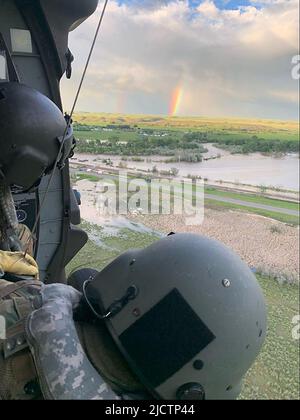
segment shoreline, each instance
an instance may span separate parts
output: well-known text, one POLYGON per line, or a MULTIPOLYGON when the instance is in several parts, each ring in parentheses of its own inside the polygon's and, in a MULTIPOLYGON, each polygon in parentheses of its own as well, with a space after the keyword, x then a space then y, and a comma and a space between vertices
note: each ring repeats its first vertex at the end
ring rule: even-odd
MULTIPOLYGON (((274 186, 254 185, 246 183, 221 180, 215 180, 204 178, 207 187, 216 187, 221 190, 235 192, 260 194, 262 197, 271 198, 276 198, 299 203, 300 197, 299 191, 290 189, 278 188, 274 186)), ((71 158, 70 167, 76 170, 87 172, 92 172, 96 175, 111 174, 109 173, 115 174, 121 171, 127 171, 129 175, 145 177, 166 178, 166 176, 161 176, 157 174, 150 173, 146 170, 139 169, 132 167, 123 168, 110 166, 101 164, 95 156, 90 154, 77 154, 76 158, 71 158), (87 161, 84 159, 79 159, 87 157, 91 157, 91 161, 87 161)), ((172 177, 169 179, 176 179, 180 180, 182 177, 178 176, 176 177, 172 177)), ((101 155, 95 155, 98 156, 103 156, 101 155)))

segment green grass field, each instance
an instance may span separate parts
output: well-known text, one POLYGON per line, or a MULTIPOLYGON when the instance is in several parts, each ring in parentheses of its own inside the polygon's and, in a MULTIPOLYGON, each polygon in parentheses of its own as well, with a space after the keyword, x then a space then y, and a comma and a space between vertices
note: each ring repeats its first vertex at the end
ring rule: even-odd
POLYGON ((92 113, 76 113, 73 120, 82 124, 104 126, 116 124, 126 124, 146 128, 178 130, 188 130, 213 131, 221 135, 235 135, 247 137, 248 136, 258 135, 268 139, 279 138, 283 140, 297 140, 299 135, 298 121, 285 121, 269 120, 247 119, 213 118, 201 117, 172 117, 141 115, 131 115, 92 113))
POLYGON ((205 199, 205 206, 208 208, 223 210, 226 209, 235 210, 243 212, 255 214, 259 215, 279 221, 291 225, 295 226, 299 225, 299 216, 290 215, 268 210, 260 209, 254 207, 248 206, 250 207, 231 203, 227 203, 211 199, 205 199))
MULTIPOLYGON (((263 349, 256 362, 246 376, 241 397, 243 399, 299 399, 299 341, 293 340, 292 335, 292 318, 299 313, 299 287, 295 285, 279 285, 274 279, 258 277, 259 282, 263 290, 266 299, 268 310, 268 329, 267 338, 263 349)), ((122 252, 130 248, 142 248, 154 242, 159 237, 153 232, 137 232, 126 228, 112 234, 100 227, 83 222, 83 227, 89 234, 91 239, 68 267, 68 273, 77 268, 90 267, 101 269, 122 252)))
POLYGON ((238 193, 227 191, 219 190, 216 188, 205 188, 206 193, 216 195, 222 197, 227 197, 239 200, 247 201, 247 202, 267 205, 275 207, 288 209, 292 210, 299 211, 299 204, 297 203, 288 201, 269 198, 262 195, 249 194, 245 193, 238 193))
POLYGON ((300 386, 299 383, 299 341, 293 339, 292 334, 292 329, 294 326, 292 322, 293 317, 299 314, 299 286, 280 285, 272 279, 260 278, 258 278, 266 299, 268 310, 268 332, 266 341, 263 349, 256 362, 247 375, 245 381, 242 396, 243 399, 299 399, 300 386))

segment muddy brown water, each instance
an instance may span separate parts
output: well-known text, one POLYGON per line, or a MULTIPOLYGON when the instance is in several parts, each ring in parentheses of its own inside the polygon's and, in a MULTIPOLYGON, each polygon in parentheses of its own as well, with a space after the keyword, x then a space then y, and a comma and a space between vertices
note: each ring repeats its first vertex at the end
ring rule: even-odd
MULTIPOLYGON (((221 158, 212 159, 197 163, 175 162, 177 163, 164 163, 167 157, 155 156, 141 157, 145 162, 139 162, 127 161, 128 169, 134 168, 142 171, 152 170, 153 166, 156 166, 158 170, 168 170, 175 167, 179 169, 179 176, 184 177, 190 174, 207 178, 212 181, 220 181, 256 185, 279 187, 284 189, 299 190, 299 157, 295 154, 290 154, 280 158, 265 156, 257 153, 248 155, 234 155, 216 148, 212 145, 205 145, 209 149, 208 153, 204 155, 207 158, 221 154, 221 158)), ((116 168, 121 160, 121 156, 76 154, 74 162, 85 159, 87 164, 101 165, 103 159, 111 159, 116 168)))

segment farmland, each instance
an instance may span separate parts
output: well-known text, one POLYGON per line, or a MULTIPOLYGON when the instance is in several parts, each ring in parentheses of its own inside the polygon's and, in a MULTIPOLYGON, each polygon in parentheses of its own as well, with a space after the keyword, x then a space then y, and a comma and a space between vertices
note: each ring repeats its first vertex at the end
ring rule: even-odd
POLYGON ((228 150, 232 153, 251 153, 256 152, 276 154, 299 151, 299 138, 298 123, 294 121, 281 121, 234 119, 223 119, 180 117, 141 116, 110 114, 76 113, 74 117, 75 136, 79 139, 78 150, 82 152, 101 153, 127 155, 149 155, 158 154, 164 156, 176 156, 177 151, 183 151, 187 154, 202 154, 206 143, 212 143, 223 149, 228 150))
MULTIPOLYGON (((179 162, 188 162, 189 174, 205 177, 204 164, 208 144, 218 148, 222 156, 214 156, 221 159, 209 163, 223 163, 223 154, 249 154, 258 152, 264 155, 272 155, 273 173, 279 172, 280 162, 276 158, 293 153, 293 159, 298 161, 294 154, 299 154, 299 134, 297 121, 277 121, 263 120, 166 117, 143 115, 132 115, 77 113, 74 117, 75 136, 78 140, 77 152, 94 154, 88 174, 83 171, 89 156, 77 155, 75 169, 82 171, 73 179, 83 194, 82 207, 83 227, 89 234, 89 242, 68 267, 69 272, 85 266, 88 260, 90 267, 101 269, 119 255, 130 248, 142 248, 152 243, 168 232, 195 232, 219 240, 236 251, 255 272, 266 299, 268 314, 268 331, 264 348, 245 378, 241 399, 299 399, 299 344, 292 336, 292 321, 299 311, 299 262, 298 257, 299 247, 298 234, 299 217, 290 212, 297 213, 299 208, 297 202, 278 200, 264 194, 266 188, 262 181, 263 171, 259 172, 257 166, 253 165, 253 172, 257 171, 259 181, 250 185, 262 186, 252 193, 240 191, 240 184, 236 182, 236 188, 232 190, 205 185, 205 219, 202 226, 187 228, 182 215, 146 215, 134 214, 117 221, 120 226, 108 225, 105 218, 97 216, 92 206, 95 202, 92 183, 99 181, 97 166, 105 166, 105 160, 109 155, 110 166, 117 168, 135 166, 148 178, 153 175, 152 165, 164 166, 150 158, 155 155, 164 157, 162 162, 179 162), (140 158, 146 163, 143 167, 138 165, 140 158), (273 209, 265 210, 264 205, 273 209), (81 160, 83 165, 76 166, 81 160), (194 167, 191 162, 198 162, 194 167)), ((243 156, 229 156, 241 160, 239 171, 243 169, 243 156)), ((228 179, 219 177, 221 185, 228 179)))
POLYGON ((226 131, 233 134, 254 135, 263 135, 267 138, 273 138, 280 135, 282 139, 295 140, 298 138, 298 125, 297 121, 282 121, 242 119, 229 119, 197 117, 173 117, 145 116, 141 115, 137 116, 132 115, 110 114, 78 113, 74 117, 75 122, 85 125, 103 126, 114 125, 118 125, 122 124, 144 128, 160 129, 189 130, 198 130, 203 132, 212 131, 219 133, 226 131))

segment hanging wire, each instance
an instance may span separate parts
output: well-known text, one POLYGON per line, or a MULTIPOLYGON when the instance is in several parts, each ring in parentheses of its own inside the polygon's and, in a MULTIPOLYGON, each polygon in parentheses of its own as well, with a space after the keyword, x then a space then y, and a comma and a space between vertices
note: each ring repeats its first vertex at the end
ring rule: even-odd
POLYGON ((109 0, 105 0, 99 20, 93 40, 88 56, 81 79, 77 90, 69 118, 62 139, 55 163, 42 200, 37 214, 35 222, 30 235, 27 241, 26 246, 24 253, 25 258, 30 248, 30 242, 35 239, 35 235, 41 215, 42 210, 54 178, 55 172, 56 169, 60 160, 67 134, 71 124, 72 119, 81 91, 87 72, 91 59, 100 30, 102 26, 103 21, 109 0))

